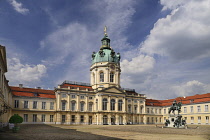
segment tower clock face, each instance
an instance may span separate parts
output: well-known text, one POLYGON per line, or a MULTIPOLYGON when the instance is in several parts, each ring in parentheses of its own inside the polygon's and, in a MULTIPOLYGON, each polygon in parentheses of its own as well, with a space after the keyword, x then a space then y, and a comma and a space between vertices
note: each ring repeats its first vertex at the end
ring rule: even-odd
POLYGON ((110 67, 112 70, 116 68, 114 67, 116 66, 112 65, 110 67))

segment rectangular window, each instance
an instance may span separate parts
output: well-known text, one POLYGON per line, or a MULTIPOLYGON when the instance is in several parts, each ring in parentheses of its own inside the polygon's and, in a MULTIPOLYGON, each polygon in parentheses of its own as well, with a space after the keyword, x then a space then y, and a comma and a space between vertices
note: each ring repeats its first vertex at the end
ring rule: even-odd
POLYGON ((71 95, 71 98, 76 98, 76 95, 71 95))
POLYGON ((24 122, 28 122, 28 114, 24 114, 24 122))
POLYGON ((33 101, 33 109, 37 109, 37 101, 33 101))
POLYGON ((208 125, 209 121, 209 116, 206 116, 206 122, 208 125))
POLYGON ((54 108, 54 102, 50 102, 50 110, 53 110, 54 108))
POLYGON ((195 123, 194 122, 194 117, 191 117, 191 124, 195 123))
POLYGON ((157 109, 155 109, 155 113, 157 114, 157 109))
POLYGON ((184 120, 187 121, 187 117, 184 117, 184 120))
POLYGON ((151 110, 152 115, 154 112, 152 107, 151 110))
POLYGON ((66 117, 66 115, 62 115, 62 123, 65 123, 66 117))
POLYGON ((14 108, 19 108, 19 100, 15 100, 15 103, 14 108))
POLYGON ((75 102, 71 102, 71 110, 74 111, 76 110, 76 103, 75 102))
POLYGON ((37 114, 33 114, 33 122, 37 122, 37 114))
POLYGON ((50 115, 50 122, 53 122, 54 115, 50 115))
POLYGON ((43 121, 41 122, 45 122, 45 114, 42 114, 41 120, 43 121))
POLYGON ((80 122, 83 123, 84 123, 84 115, 81 115, 80 118, 80 122))
POLYGON ((72 115, 71 118, 71 122, 74 123, 75 121, 75 115, 72 115))
POLYGON ((66 106, 66 102, 62 102, 62 110, 65 110, 66 106))
POLYGON ((42 109, 46 109, 46 102, 42 102, 42 109))
POLYGON ((208 112, 209 111, 208 106, 209 105, 205 105, 205 112, 208 112))
POLYGON ((197 112, 201 112, 201 107, 199 106, 197 106, 197 112))
POLYGON ((66 93, 63 93, 62 96, 62 98, 66 98, 66 93))
POLYGON ((159 114, 161 114, 161 109, 159 109, 159 114))
POLYGON ((184 113, 187 113, 187 107, 184 107, 184 113))
POLYGON ((84 98, 83 94, 81 97, 80 95, 80 99, 84 99, 84 98))
POLYGON ((164 114, 166 114, 166 109, 164 109, 164 114))
POLYGON ((92 108, 93 104, 91 103, 89 103, 89 111, 92 111, 92 108))
POLYGON ((137 103, 137 100, 134 100, 134 103, 137 103))
POLYGON ((149 111, 149 108, 147 108, 147 113, 151 113, 149 111))
POLYGON ((190 107, 191 113, 193 113, 193 106, 190 107))
POLYGON ((198 116, 198 124, 202 123, 201 122, 201 116, 198 116))
POLYGON ((28 108, 28 101, 24 101, 24 108, 28 108))

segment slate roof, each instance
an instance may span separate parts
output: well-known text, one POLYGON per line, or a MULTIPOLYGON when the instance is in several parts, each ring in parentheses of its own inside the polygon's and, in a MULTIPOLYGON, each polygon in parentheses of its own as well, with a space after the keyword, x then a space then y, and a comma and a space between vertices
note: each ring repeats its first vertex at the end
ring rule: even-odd
POLYGON ((20 97, 27 97, 42 98, 48 98, 53 99, 57 98, 55 97, 55 93, 54 90, 37 89, 33 88, 29 88, 21 87, 23 88, 18 87, 10 86, 13 96, 20 97))
POLYGON ((184 98, 185 97, 178 97, 173 99, 163 100, 147 99, 146 100, 146 105, 149 106, 171 106, 174 100, 176 100, 178 102, 182 102, 182 104, 188 104, 201 103, 210 102, 210 93, 205 93, 207 94, 197 94, 192 96, 188 96, 184 98))

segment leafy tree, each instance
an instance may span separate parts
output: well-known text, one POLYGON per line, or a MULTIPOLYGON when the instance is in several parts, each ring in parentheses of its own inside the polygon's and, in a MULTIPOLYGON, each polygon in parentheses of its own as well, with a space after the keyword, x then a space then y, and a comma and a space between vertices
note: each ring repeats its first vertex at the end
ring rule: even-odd
POLYGON ((23 122, 23 118, 17 114, 14 114, 14 115, 10 117, 9 122, 10 123, 14 123, 13 132, 17 132, 18 128, 19 130, 18 123, 22 123, 23 122))

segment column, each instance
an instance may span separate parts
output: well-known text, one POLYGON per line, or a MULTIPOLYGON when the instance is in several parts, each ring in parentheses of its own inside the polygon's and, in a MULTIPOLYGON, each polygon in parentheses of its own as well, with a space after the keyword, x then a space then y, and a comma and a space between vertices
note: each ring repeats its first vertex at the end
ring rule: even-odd
POLYGON ((58 95, 57 103, 58 107, 57 109, 60 111, 61 110, 60 107, 60 102, 61 104, 60 99, 60 93, 56 94, 58 95))
POLYGON ((108 125, 111 125, 111 116, 112 118, 111 114, 109 114, 107 115, 108 119, 108 125))
POLYGON ((79 97, 80 99, 79 93, 76 97, 77 97, 76 101, 77 99, 76 108, 77 106, 76 110, 79 111, 79 104, 80 106, 79 97))
POLYGON ((123 124, 126 125, 127 123, 127 119, 125 113, 123 116, 123 124))
POLYGON ((66 116, 67 117, 66 122, 67 120, 67 124, 70 124, 70 114, 68 112, 66 116))
POLYGON ((56 115, 56 124, 61 124, 61 115, 62 114, 58 113, 56 115))
POLYGON ((107 111, 110 112, 110 108, 111 96, 108 96, 108 102, 107 107, 107 111))
POLYGON ((126 112, 126 101, 124 96, 123 98, 122 111, 125 112, 126 112))
POLYGON ((116 101, 115 104, 115 112, 119 111, 118 110, 118 96, 115 101, 116 101))
POLYGON ((90 110, 88 108, 89 105, 88 100, 89 96, 87 94, 86 97, 86 111, 90 110))
POLYGON ((68 96, 67 101, 67 109, 69 112, 70 108, 70 94, 66 95, 68 96))
POLYGON ((115 117, 116 119, 116 123, 115 121, 116 125, 119 125, 119 115, 117 113, 115 117))

